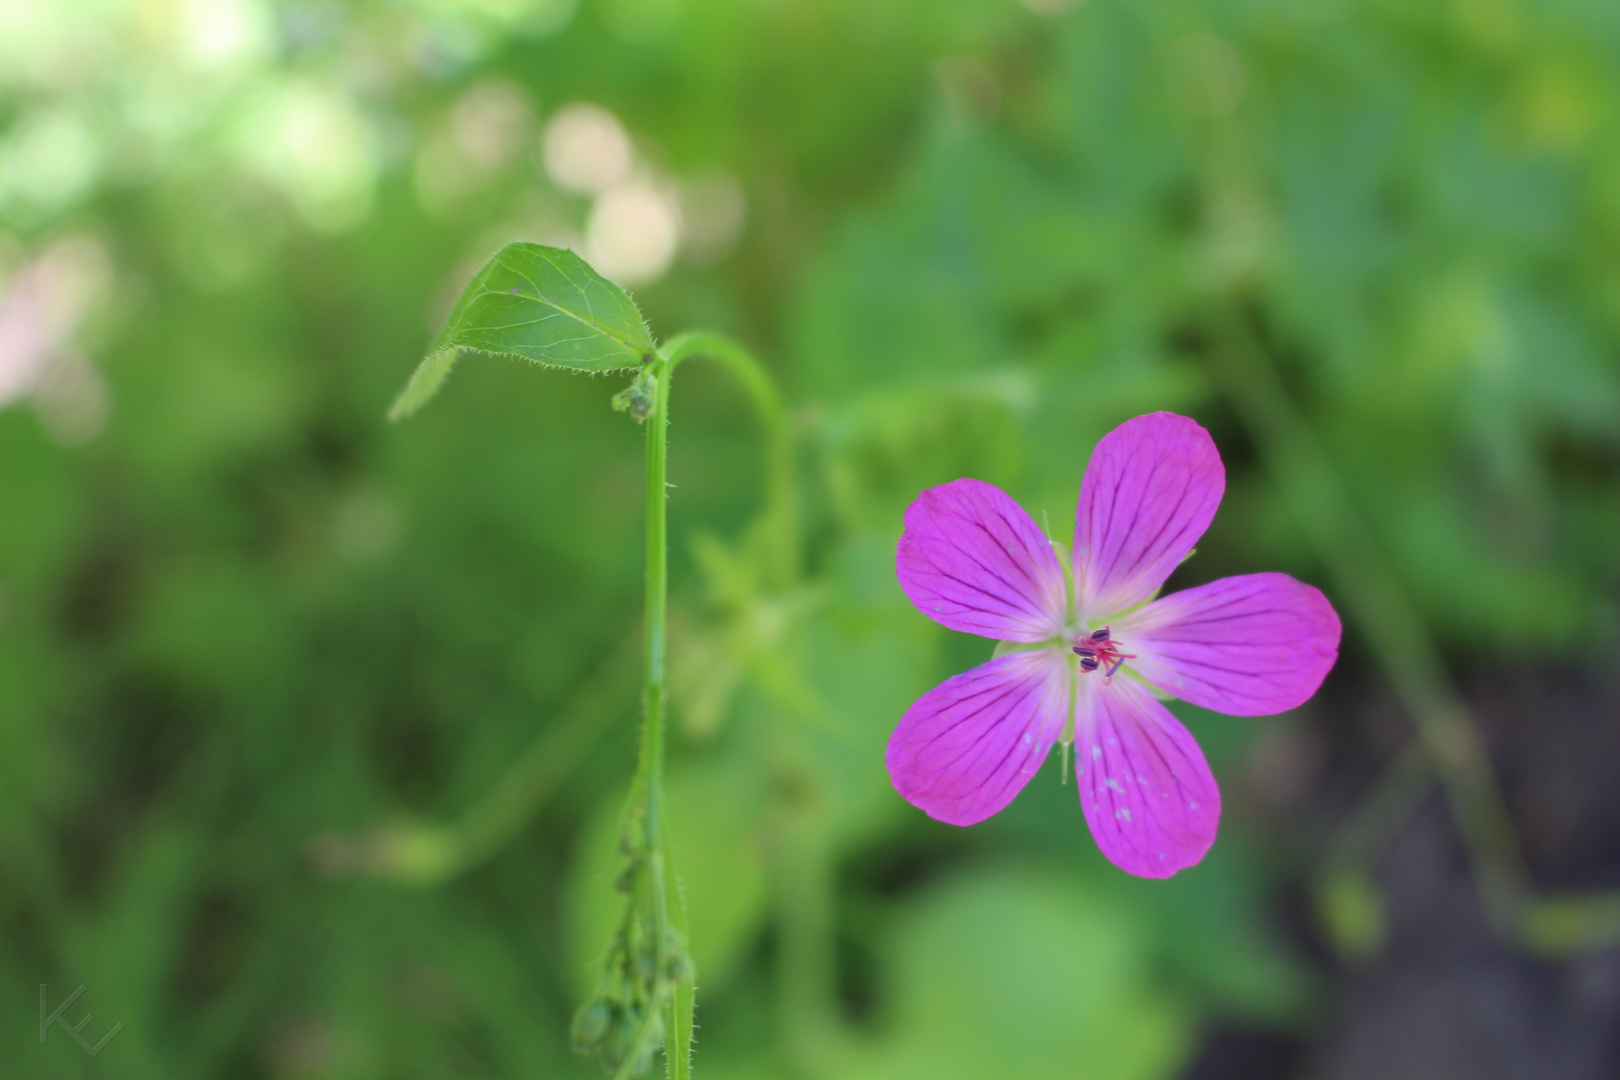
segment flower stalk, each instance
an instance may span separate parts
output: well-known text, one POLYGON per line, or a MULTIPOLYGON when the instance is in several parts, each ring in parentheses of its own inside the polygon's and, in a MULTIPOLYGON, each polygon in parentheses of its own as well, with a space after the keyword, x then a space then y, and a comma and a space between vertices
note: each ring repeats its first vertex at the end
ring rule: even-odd
POLYGON ((637 769, 621 824, 621 851, 628 864, 617 885, 630 896, 624 919, 611 943, 596 995, 575 1015, 574 1040, 578 1050, 597 1053, 616 1078, 640 1076, 649 1070, 653 1054, 662 1048, 671 1078, 689 1077, 694 974, 687 950, 685 919, 664 818, 664 768, 667 728, 666 656, 668 581, 667 518, 667 437, 670 376, 675 365, 663 350, 653 354, 629 388, 614 399, 615 408, 626 409, 646 427, 644 680, 642 692, 643 722, 637 769))
MULTIPOLYGON (((667 515, 667 436, 671 378, 682 360, 701 352, 739 377, 764 421, 768 442, 767 497, 761 538, 775 585, 783 590, 797 581, 799 561, 791 425, 770 377, 748 352, 722 335, 683 333, 659 349, 632 298, 569 250, 525 242, 506 245, 476 274, 388 414, 397 421, 414 413, 436 394, 463 352, 498 355, 595 375, 634 367, 636 378, 611 401, 646 427, 645 615, 642 734, 635 777, 621 818, 620 847, 626 866, 616 885, 628 898, 625 914, 608 947, 596 993, 576 1014, 572 1032, 577 1050, 598 1055, 615 1078, 642 1076, 662 1049, 671 1080, 689 1078, 695 988, 685 913, 667 833, 663 785, 668 723, 666 663, 668 592, 667 515)), ((417 828, 399 845, 405 865, 391 875, 423 883, 443 880, 497 849, 541 804, 562 767, 551 768, 553 740, 546 738, 456 828, 417 828)), ((559 736, 566 757, 577 757, 590 742, 587 724, 578 723, 559 736)))
POLYGON ((694 972, 687 946, 688 931, 665 820, 664 777, 668 724, 666 657, 668 596, 667 464, 670 387, 674 372, 685 359, 701 354, 718 361, 740 379, 763 419, 769 444, 766 526, 778 573, 789 579, 797 573, 796 524, 792 494, 791 438, 785 409, 768 375, 750 354, 728 338, 712 333, 685 333, 652 354, 629 387, 614 398, 614 407, 629 412, 646 427, 645 556, 645 619, 642 735, 637 770, 621 823, 621 850, 627 864, 618 886, 630 896, 625 917, 610 946, 595 996, 575 1015, 574 1038, 577 1049, 598 1054, 617 1079, 643 1075, 650 1067, 653 1054, 662 1048, 671 1080, 689 1078, 694 1006, 694 972))

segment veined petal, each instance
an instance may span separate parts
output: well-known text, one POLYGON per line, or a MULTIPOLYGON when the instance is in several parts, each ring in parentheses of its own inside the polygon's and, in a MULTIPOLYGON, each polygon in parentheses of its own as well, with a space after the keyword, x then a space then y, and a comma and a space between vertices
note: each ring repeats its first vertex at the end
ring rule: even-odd
POLYGON ((1313 695, 1336 660, 1341 633, 1340 619, 1322 592, 1279 572, 1230 577, 1157 599, 1134 613, 1114 619, 1113 632, 1136 656, 1129 668, 1156 688, 1199 706, 1234 715, 1266 715, 1294 708, 1313 695))
POLYGON ((1215 839, 1221 807, 1219 791, 1201 750, 1189 732, 1145 687, 1128 678, 1115 678, 1109 685, 1093 675, 1080 678, 1076 728, 1076 772, 1081 806, 1096 842, 1111 862, 1130 873, 1147 878, 1165 878, 1200 861, 1215 839))
POLYGON ((1225 469, 1209 433, 1192 419, 1161 411, 1135 418, 1114 429, 1097 444, 1083 477, 1078 507, 1073 552, 1077 609, 1084 620, 1103 618, 1131 608, 1152 596, 1209 527, 1224 493, 1225 469))
POLYGON ((1066 618, 1063 571, 1046 538, 1026 512, 1005 492, 986 482, 965 478, 924 490, 907 510, 895 560, 902 589, 922 613, 949 628, 1003 640, 1033 644, 1059 632, 1066 618))
POLYGON ((935 819, 963 827, 986 819, 1005 807, 1037 771, 1064 727, 1068 706, 1068 667, 1061 652, 1044 649, 1002 656, 949 679, 919 698, 905 714, 888 742, 886 762, 894 787, 903 797, 935 819))

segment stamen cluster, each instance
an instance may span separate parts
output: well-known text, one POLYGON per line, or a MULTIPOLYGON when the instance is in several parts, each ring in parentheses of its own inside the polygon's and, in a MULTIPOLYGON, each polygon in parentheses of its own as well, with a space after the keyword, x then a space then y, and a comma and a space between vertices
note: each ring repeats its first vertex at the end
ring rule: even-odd
POLYGON ((1080 665, 1082 672, 1092 672, 1101 667, 1105 670, 1105 681, 1110 681, 1126 659, 1136 659, 1135 654, 1125 654, 1120 651, 1118 642, 1112 640, 1110 628, 1106 626, 1081 639, 1071 650, 1081 658, 1080 665))

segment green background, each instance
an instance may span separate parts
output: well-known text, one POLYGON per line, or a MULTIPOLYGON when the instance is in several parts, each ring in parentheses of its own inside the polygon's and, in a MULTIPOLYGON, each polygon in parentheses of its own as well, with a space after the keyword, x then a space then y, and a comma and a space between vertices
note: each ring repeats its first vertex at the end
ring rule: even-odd
POLYGON ((700 325, 747 342, 779 379, 793 416, 804 572, 773 579, 757 527, 764 453, 746 397, 719 370, 688 364, 674 386, 670 454, 674 672, 670 814, 691 917, 699 991, 697 1076, 1140 1080, 1181 1075, 1215 1023, 1313 1037, 1332 977, 1279 923, 1277 896, 1319 866, 1327 833, 1297 815, 1291 739, 1381 691, 1380 634, 1335 587, 1333 560, 1370 547, 1455 664, 1595 667, 1614 655, 1620 511, 1620 8, 1598 0, 1084 0, 395 0, 356 4, 254 0, 0 0, 0 1018, 0 1073, 22 1077, 589 1077, 601 1070, 568 1050, 567 1027, 615 919, 613 822, 633 765, 641 582, 641 429, 607 404, 624 382, 468 356, 430 408, 394 427, 383 416, 474 268, 509 238, 592 247, 610 200, 556 183, 543 144, 558 110, 584 100, 616 116, 634 149, 626 189, 684 232, 670 264, 623 275, 657 336, 700 325), (911 609, 891 570, 902 511, 920 488, 968 474, 995 483, 1064 532, 1091 445, 1121 420, 1159 408, 1195 415, 1215 434, 1231 478, 1221 515, 1173 585, 1279 569, 1324 586, 1348 621, 1344 660, 1300 716, 1235 720, 1180 707, 1227 793, 1220 840, 1205 863, 1165 884, 1126 878, 1098 855, 1054 760, 1005 814, 966 832, 929 821, 893 794, 881 763, 886 736, 911 699, 989 652, 911 609), (1306 419, 1365 530, 1347 534, 1265 469, 1264 441, 1218 361, 1231 348, 1260 356, 1306 419), (514 837, 442 881, 431 829, 477 807, 537 737, 514 837), (90 1038, 125 1027, 93 1062, 58 1027, 41 1047, 31 1033, 39 983, 55 1003, 82 983, 90 1038))

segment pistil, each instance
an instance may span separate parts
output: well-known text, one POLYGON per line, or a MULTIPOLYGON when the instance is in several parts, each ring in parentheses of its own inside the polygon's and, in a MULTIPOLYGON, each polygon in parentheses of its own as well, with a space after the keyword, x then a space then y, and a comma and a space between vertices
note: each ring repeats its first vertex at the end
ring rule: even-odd
POLYGON ((1105 682, 1109 682, 1126 660, 1136 658, 1134 654, 1125 654, 1120 651, 1119 644, 1111 638, 1110 628, 1106 626, 1080 639, 1080 643, 1073 646, 1072 651, 1080 657, 1081 670, 1088 673, 1103 668, 1105 682))

